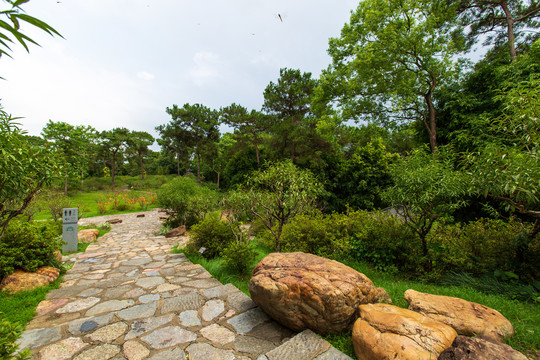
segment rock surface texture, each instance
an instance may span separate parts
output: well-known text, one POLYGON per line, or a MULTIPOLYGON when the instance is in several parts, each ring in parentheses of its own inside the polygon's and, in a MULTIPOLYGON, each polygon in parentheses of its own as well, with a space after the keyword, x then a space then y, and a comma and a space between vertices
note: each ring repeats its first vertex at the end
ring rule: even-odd
MULTIPOLYGON (((30 348, 35 360, 69 359, 84 360, 175 360, 179 359, 202 360, 222 360, 226 359, 249 360, 273 360, 278 358, 269 356, 287 347, 289 338, 295 339, 295 344, 302 348, 314 346, 301 360, 341 359, 351 360, 315 334, 298 338, 289 330, 273 321, 246 295, 230 284, 224 285, 215 279, 203 268, 190 262, 183 254, 171 254, 170 250, 175 241, 157 235, 160 225, 158 210, 153 210, 141 218, 134 214, 113 215, 122 219, 123 223, 111 226, 111 231, 88 246, 86 253, 76 254, 75 264, 64 276, 61 288, 52 290, 38 307, 38 315, 30 322, 18 343, 24 348, 30 348), (331 358, 325 354, 338 354, 331 358)), ((107 217, 80 220, 80 224, 105 222, 107 217)))
POLYGON ((461 335, 472 336, 478 335, 488 337, 499 341, 514 334, 513 326, 506 318, 497 311, 486 306, 458 298, 422 293, 410 289, 405 292, 405 298, 409 304, 409 309, 423 314, 433 319, 451 326, 461 335))
POLYGON ((295 331, 310 329, 320 334, 337 333, 350 328, 356 318, 358 306, 365 303, 391 302, 389 296, 383 289, 375 287, 371 280, 364 275, 338 262, 306 253, 298 252, 294 253, 272 253, 259 262, 253 271, 249 286, 249 291, 254 302, 279 323, 295 331))
POLYGON ((182 226, 175 228, 169 231, 165 234, 165 237, 168 238, 180 236, 184 235, 186 232, 186 227, 187 226, 183 225, 182 226))
POLYGON ((85 243, 94 242, 99 234, 99 230, 95 229, 83 229, 85 230, 80 230, 78 233, 78 242, 85 243))
POLYGON ((29 272, 18 269, 11 274, 5 277, 0 284, 0 290, 15 293, 15 292, 31 290, 37 287, 46 286, 55 281, 59 275, 59 270, 51 267, 40 267, 36 272, 29 272))
POLYGON ((358 358, 365 360, 399 359, 404 360, 435 360, 443 350, 450 347, 457 334, 450 326, 440 323, 418 313, 391 305, 383 304, 366 304, 359 307, 359 318, 354 324, 352 336, 353 347, 358 358))
POLYGON ((451 347, 443 351, 437 360, 527 360, 527 357, 509 346, 488 338, 474 338, 463 336, 457 336, 451 347))

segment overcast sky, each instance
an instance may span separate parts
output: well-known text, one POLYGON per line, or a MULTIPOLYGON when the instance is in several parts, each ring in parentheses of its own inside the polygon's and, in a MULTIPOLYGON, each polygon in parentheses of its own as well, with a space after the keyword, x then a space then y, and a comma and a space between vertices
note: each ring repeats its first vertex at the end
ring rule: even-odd
POLYGON ((217 109, 235 102, 251 109, 260 109, 263 102, 263 91, 270 81, 276 81, 282 67, 300 69, 316 77, 331 63, 327 51, 329 37, 337 37, 359 2, 350 0, 63 0, 33 0, 23 6, 27 13, 46 22, 61 33, 64 39, 24 28, 42 47, 32 46, 28 55, 21 46, 14 46, 13 59, 2 57, 0 67, 0 94, 1 104, 8 113, 24 118, 19 121, 30 134, 38 135, 49 119, 77 125, 91 125, 100 131, 118 127, 147 131, 156 136, 155 127, 171 120, 164 110, 174 104, 198 103, 217 109))

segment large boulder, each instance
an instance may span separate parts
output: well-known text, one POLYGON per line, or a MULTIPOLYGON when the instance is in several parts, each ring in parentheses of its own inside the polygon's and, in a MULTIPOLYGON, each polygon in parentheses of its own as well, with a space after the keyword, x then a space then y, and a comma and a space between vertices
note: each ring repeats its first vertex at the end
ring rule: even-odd
POLYGON ((527 360, 526 356, 515 350, 510 346, 488 338, 474 338, 463 336, 457 336, 451 347, 443 351, 438 358, 438 360, 527 360))
POLYGON ((55 281, 59 275, 60 270, 46 266, 40 268, 35 272, 29 272, 18 269, 11 274, 5 277, 0 284, 0 290, 14 293, 21 291, 31 290, 37 287, 46 286, 55 281))
POLYGON ((506 318, 497 311, 486 306, 476 303, 467 301, 463 299, 445 296, 422 293, 410 289, 405 292, 405 298, 409 304, 409 309, 423 314, 433 319, 451 326, 461 335, 472 336, 485 336, 499 341, 514 334, 513 326, 506 318))
POLYGON ((186 232, 186 226, 184 225, 182 225, 167 232, 165 235, 166 238, 176 237, 184 235, 186 232))
POLYGON ((85 230, 80 230, 78 233, 78 242, 83 243, 87 243, 96 241, 97 237, 99 234, 99 230, 95 229, 83 229, 85 230))
POLYGON ((390 298, 384 289, 376 288, 370 279, 353 269, 338 262, 313 255, 300 252, 293 253, 272 253, 260 261, 255 268, 249 284, 249 290, 253 301, 263 309, 266 313, 285 326, 296 331, 310 329, 320 334, 337 333, 350 328, 356 318, 358 305, 367 303, 386 302, 391 302, 390 298))
POLYGON ((357 357, 366 360, 398 359, 403 360, 435 360, 443 350, 450 347, 457 334, 452 327, 433 320, 421 314, 409 310, 386 304, 367 304, 359 306, 359 317, 353 325, 352 339, 354 350, 357 357))

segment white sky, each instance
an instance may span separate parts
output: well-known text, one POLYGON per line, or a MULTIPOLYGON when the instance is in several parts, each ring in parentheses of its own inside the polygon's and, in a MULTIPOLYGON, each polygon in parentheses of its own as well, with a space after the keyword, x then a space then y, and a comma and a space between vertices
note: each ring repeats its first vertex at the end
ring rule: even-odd
POLYGON ((0 62, 0 91, 1 104, 7 112, 23 118, 19 121, 30 134, 38 135, 49 119, 77 125, 91 125, 100 131, 117 127, 146 131, 156 136, 155 127, 170 120, 164 109, 175 104, 198 103, 217 109, 235 102, 251 109, 260 109, 263 102, 263 92, 268 83, 278 79, 280 68, 287 67, 313 73, 315 78, 331 63, 327 51, 329 38, 339 36, 342 27, 349 19, 351 10, 356 8, 359 0, 80 0, 33 0, 23 6, 27 13, 46 22, 60 32, 65 39, 29 29, 25 32, 42 46, 31 46, 29 55, 21 46, 14 45, 13 60, 3 56, 0 62), (277 17, 282 14, 283 22, 277 17))

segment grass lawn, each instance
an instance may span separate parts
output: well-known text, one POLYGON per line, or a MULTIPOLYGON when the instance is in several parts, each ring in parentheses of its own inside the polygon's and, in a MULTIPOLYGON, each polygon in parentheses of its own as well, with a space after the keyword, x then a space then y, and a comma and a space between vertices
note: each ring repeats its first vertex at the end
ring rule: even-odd
MULTIPOLYGON (((501 295, 488 295, 471 288, 459 286, 441 286, 420 281, 405 280, 395 276, 375 271, 366 264, 356 261, 344 261, 344 263, 369 277, 377 287, 383 287, 391 297, 394 305, 404 308, 409 307, 402 294, 408 289, 413 289, 421 292, 462 298, 466 300, 479 303, 495 309, 502 313, 512 324, 516 334, 506 342, 515 349, 527 354, 531 354, 540 349, 540 304, 527 303, 509 299, 501 295)), ((257 252, 257 259, 251 265, 249 275, 240 276, 223 266, 223 260, 219 258, 208 260, 197 254, 186 254, 192 262, 200 264, 222 283, 231 283, 245 293, 249 295, 248 287, 251 271, 262 258, 271 252, 270 248, 255 240, 250 243, 257 252)), ((335 347, 355 359, 351 339, 351 331, 341 334, 324 337, 335 347)), ((181 253, 182 249, 173 248, 173 252, 181 253)))

